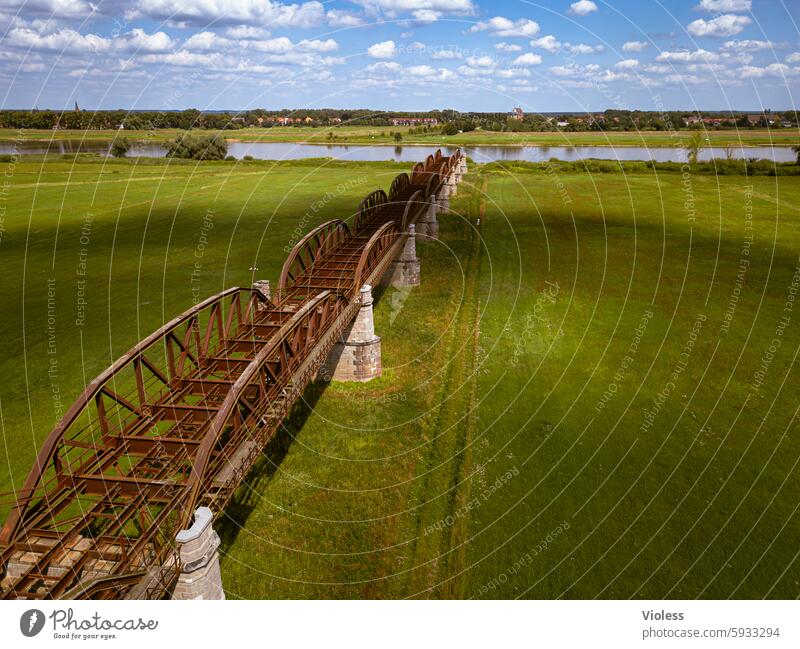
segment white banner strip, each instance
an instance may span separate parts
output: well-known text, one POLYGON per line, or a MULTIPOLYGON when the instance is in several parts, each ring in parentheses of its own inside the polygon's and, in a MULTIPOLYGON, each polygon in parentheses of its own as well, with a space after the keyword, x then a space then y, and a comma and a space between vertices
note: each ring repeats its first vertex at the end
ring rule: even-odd
POLYGON ((3 647, 87 646, 97 644, 118 648, 197 647, 225 649, 256 646, 392 649, 534 647, 547 643, 562 647, 638 647, 647 646, 750 647, 800 647, 800 606, 797 602, 729 601, 620 602, 606 601, 442 601, 342 601, 132 602, 4 602, 0 607, 0 635, 3 647))

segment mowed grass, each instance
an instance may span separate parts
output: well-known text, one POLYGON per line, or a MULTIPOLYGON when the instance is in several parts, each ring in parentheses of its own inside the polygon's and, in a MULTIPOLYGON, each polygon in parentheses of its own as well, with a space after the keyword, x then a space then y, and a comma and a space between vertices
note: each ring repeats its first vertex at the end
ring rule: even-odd
MULTIPOLYGON (((441 223, 440 241, 418 241, 423 285, 410 291, 379 290, 374 314, 383 349, 384 377, 367 384, 313 385, 220 520, 223 582, 230 597, 350 597, 797 597, 800 593, 796 542, 800 526, 797 351, 800 346, 800 307, 785 308, 800 261, 800 183, 792 178, 604 174, 600 176, 485 173, 476 168, 465 179, 441 223)), ((332 169, 202 166, 49 164, 15 169, 0 250, 4 302, 2 412, 9 467, 18 486, 54 416, 47 341, 47 277, 56 276, 59 387, 67 403, 93 375, 138 339, 192 303, 191 270, 205 211, 212 208, 214 225, 202 258, 201 296, 251 280, 253 274, 276 279, 292 231, 310 205, 328 190, 335 195, 305 225, 352 213, 362 195, 377 185, 387 187, 396 169, 365 165, 332 169), (88 265, 92 281, 85 327, 74 326, 75 272, 80 247, 80 216, 94 212, 88 265), (366 182, 338 194, 336 184, 366 176, 366 182)))
MULTIPOLYGON (((642 131, 574 132, 560 131, 496 132, 480 130, 448 136, 435 131, 428 133, 410 133, 411 127, 404 126, 392 127, 343 126, 329 127, 277 127, 268 128, 248 128, 226 131, 195 129, 196 133, 221 134, 231 141, 254 142, 287 142, 325 144, 372 144, 395 145, 394 133, 400 132, 403 137, 401 144, 468 146, 490 145, 511 146, 621 146, 682 147, 691 137, 692 131, 642 131)), ((709 130, 704 132, 708 146, 793 146, 799 142, 797 129, 776 127, 772 129, 743 129, 709 130)), ((120 135, 119 131, 105 130, 35 130, 0 129, 0 142, 39 140, 108 141, 120 135)), ((181 131, 174 129, 158 129, 150 131, 127 131, 122 134, 131 140, 147 142, 163 142, 176 137, 181 131)))

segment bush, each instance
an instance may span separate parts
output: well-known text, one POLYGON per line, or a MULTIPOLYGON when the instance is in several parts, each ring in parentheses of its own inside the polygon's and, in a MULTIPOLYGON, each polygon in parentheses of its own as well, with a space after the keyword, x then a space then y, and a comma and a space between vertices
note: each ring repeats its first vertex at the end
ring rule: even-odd
POLYGON ((254 157, 250 155, 246 155, 241 159, 244 161, 253 161, 254 159, 254 157))
POLYGON ((400 132, 396 132, 394 135, 394 141, 399 143, 400 142, 402 141, 403 137, 401 133, 400 132))
POLYGON ((116 158, 121 158, 125 157, 130 148, 130 143, 128 139, 124 137, 117 137, 112 141, 109 152, 112 156, 116 158))
POLYGON ((227 143, 224 138, 218 135, 210 136, 197 136, 187 133, 183 133, 174 140, 166 144, 167 152, 165 157, 198 160, 224 160, 227 154, 227 143))
POLYGON ((684 147, 686 151, 688 160, 691 165, 696 165, 698 162, 698 157, 701 150, 705 145, 705 140, 702 132, 698 130, 694 130, 689 139, 685 142, 684 147))

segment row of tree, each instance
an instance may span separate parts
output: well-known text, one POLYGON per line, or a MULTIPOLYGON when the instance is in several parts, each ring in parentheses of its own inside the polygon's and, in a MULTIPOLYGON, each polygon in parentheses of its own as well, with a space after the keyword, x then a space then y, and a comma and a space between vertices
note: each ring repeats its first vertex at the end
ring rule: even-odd
POLYGON ((164 129, 190 129, 233 130, 245 127, 271 127, 279 124, 278 118, 291 118, 293 126, 322 126, 353 125, 380 127, 392 126, 392 120, 401 117, 421 117, 436 118, 446 133, 479 129, 491 131, 547 131, 561 129, 573 131, 640 130, 674 130, 693 127, 702 128, 702 123, 686 124, 688 118, 712 118, 735 122, 738 128, 771 126, 768 122, 798 124, 797 114, 793 111, 776 112, 764 111, 756 123, 752 123, 746 113, 693 112, 672 111, 665 113, 646 111, 607 110, 602 113, 560 115, 532 113, 516 118, 505 112, 460 112, 451 110, 405 113, 361 109, 349 110, 324 109, 268 111, 261 109, 239 112, 202 112, 196 109, 179 111, 93 111, 8 110, 0 111, 0 128, 29 129, 120 129, 136 131, 164 129))

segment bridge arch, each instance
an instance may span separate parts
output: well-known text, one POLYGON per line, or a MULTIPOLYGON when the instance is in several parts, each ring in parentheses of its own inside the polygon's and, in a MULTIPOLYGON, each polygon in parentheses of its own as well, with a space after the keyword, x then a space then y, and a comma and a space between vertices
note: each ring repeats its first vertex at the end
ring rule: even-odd
POLYGON ((383 258, 386 252, 397 239, 400 233, 397 225, 393 220, 382 225, 371 237, 365 246, 359 259, 355 274, 355 286, 360 289, 366 281, 366 278, 370 276, 375 270, 377 265, 383 258))
POLYGON ((406 203, 401 223, 401 230, 405 232, 409 224, 416 221, 419 216, 419 214, 423 209, 427 209, 427 204, 425 201, 425 196, 423 190, 418 190, 411 195, 406 203))
POLYGON ((399 199, 407 190, 410 184, 410 180, 408 174, 404 172, 398 175, 392 182, 389 193, 389 200, 393 202, 399 199))
POLYGON ((291 287, 299 276, 314 266, 317 260, 352 236, 349 228, 344 221, 336 219, 324 223, 316 227, 303 237, 292 249, 283 265, 278 284, 278 289, 281 296, 291 287))
POLYGON ((354 231, 357 233, 374 217, 378 216, 388 202, 388 198, 384 190, 379 189, 372 192, 365 197, 360 204, 355 217, 354 231))

